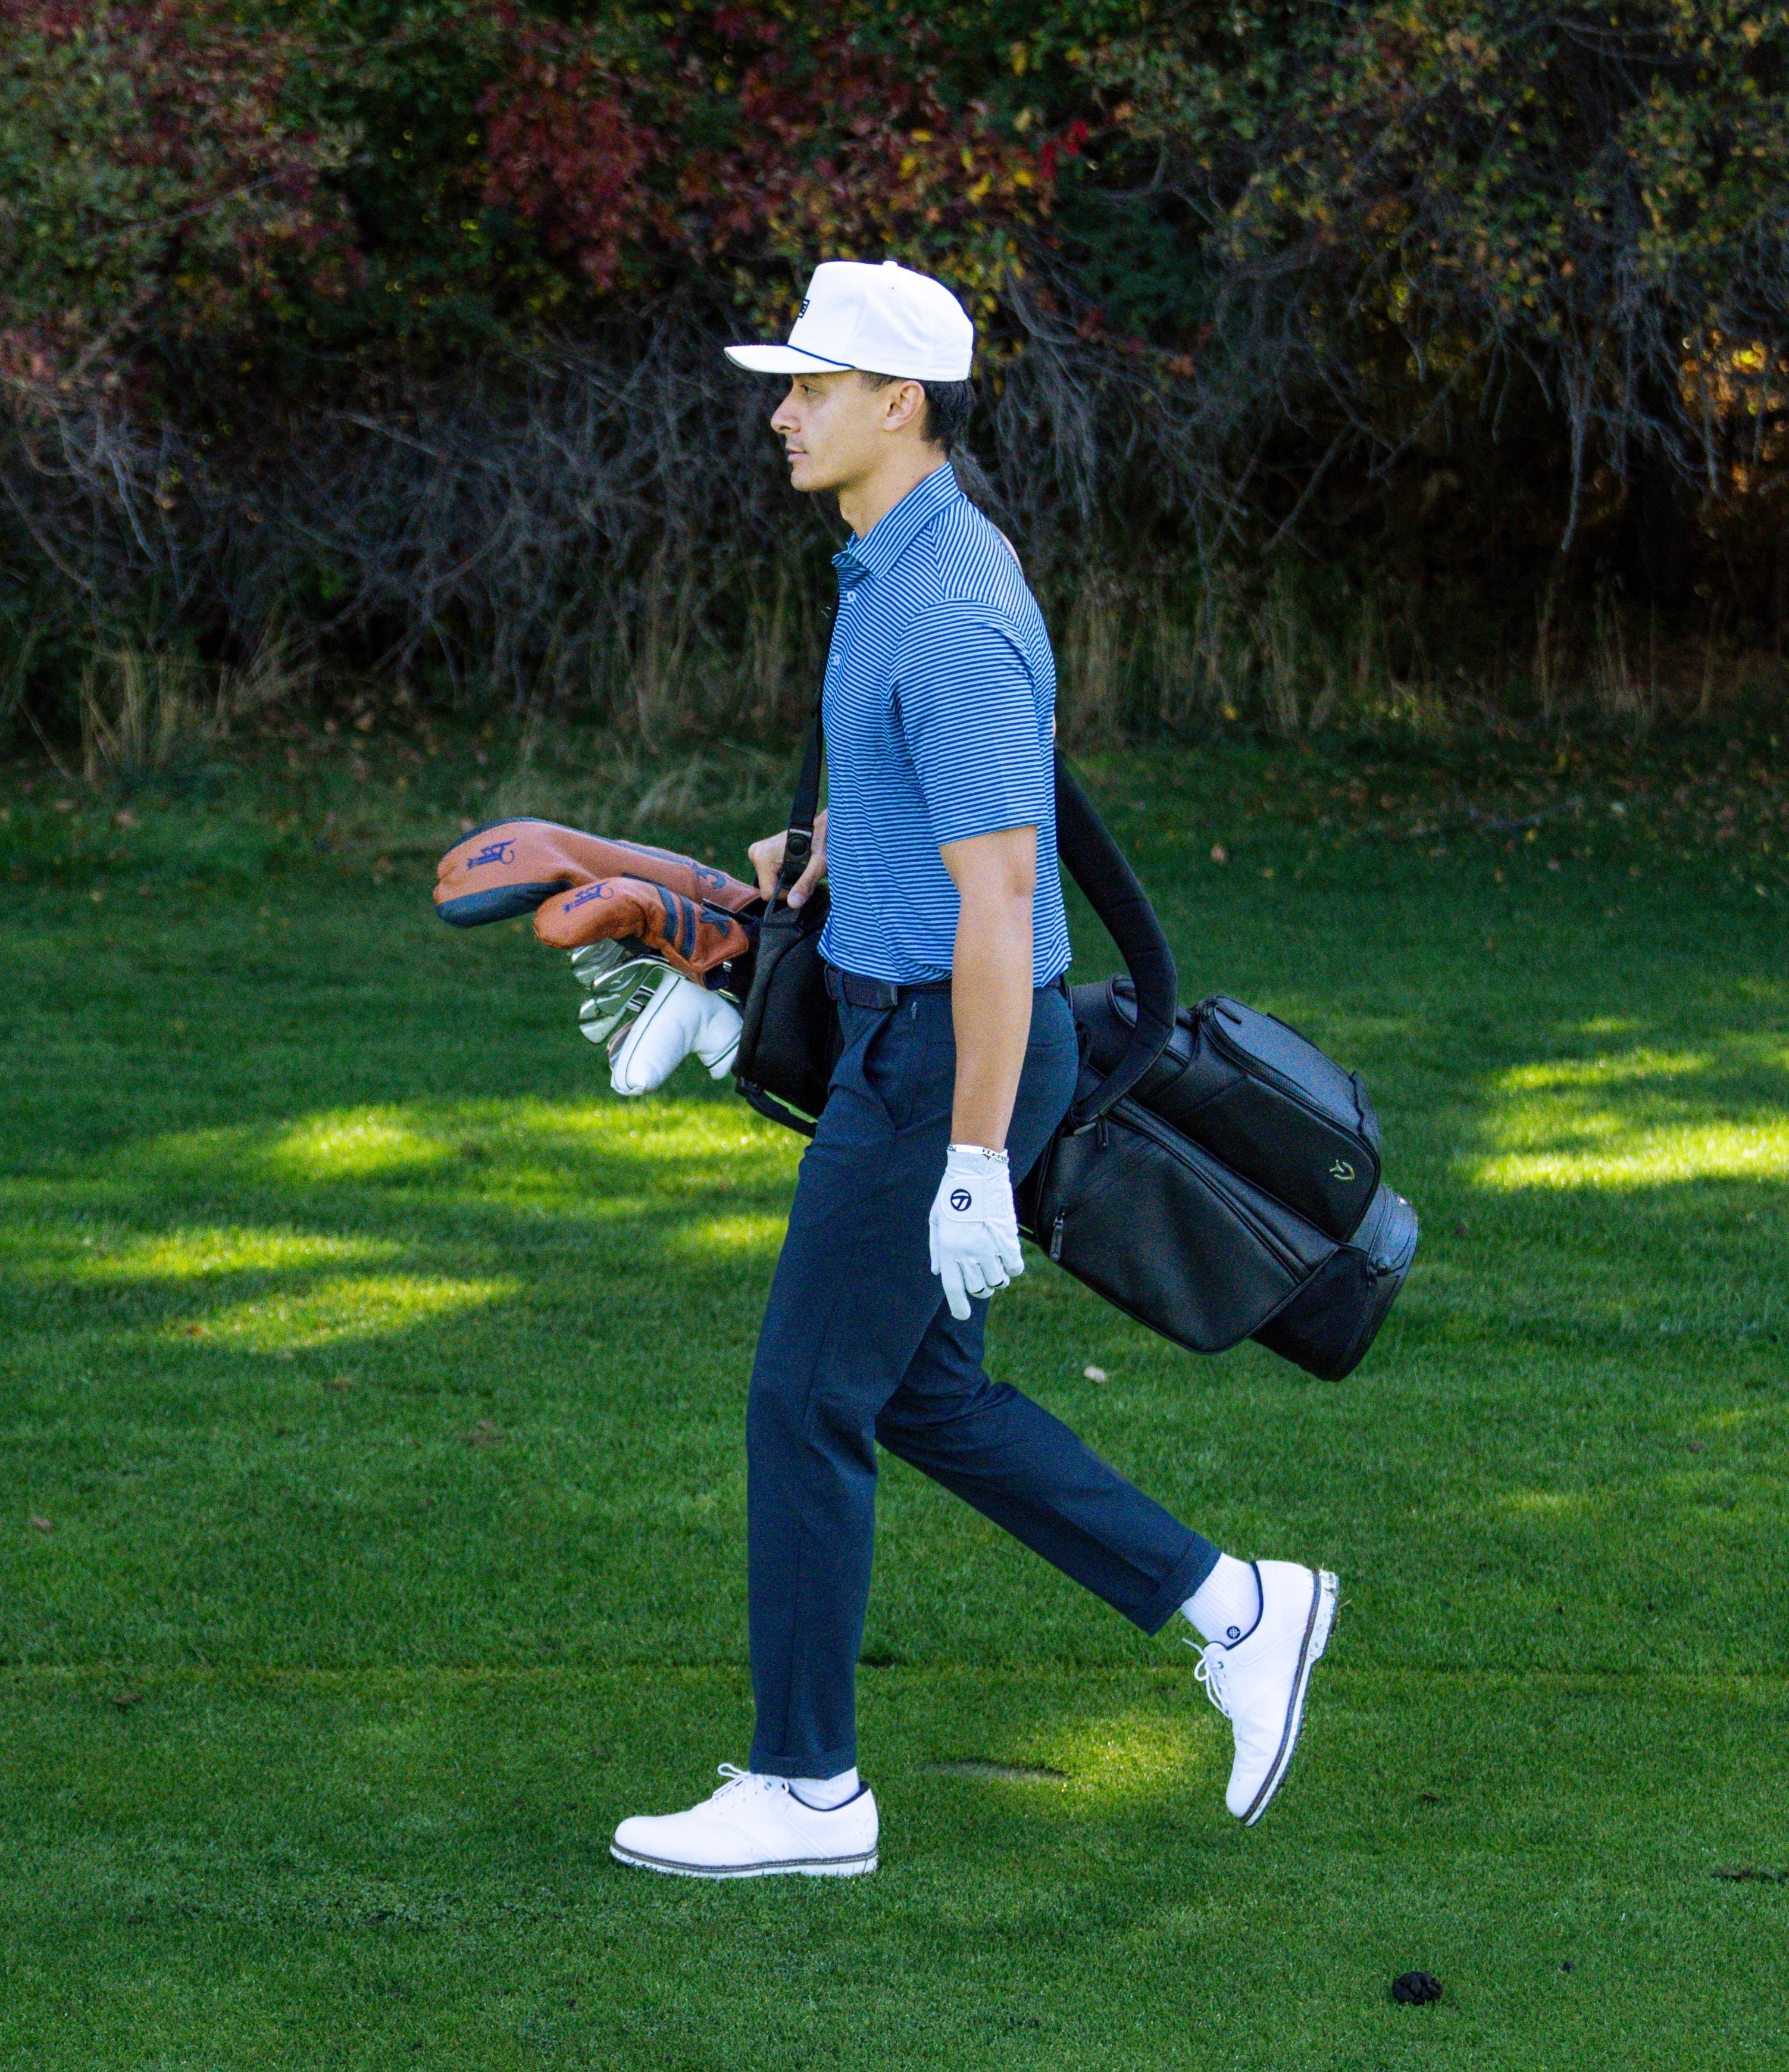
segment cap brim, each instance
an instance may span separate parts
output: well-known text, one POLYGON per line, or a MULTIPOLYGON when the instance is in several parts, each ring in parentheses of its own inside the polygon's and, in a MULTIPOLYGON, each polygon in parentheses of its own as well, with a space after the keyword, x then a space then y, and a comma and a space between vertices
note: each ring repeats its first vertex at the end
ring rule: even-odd
POLYGON ((828 360, 786 344, 731 345, 723 349, 727 358, 735 364, 750 372, 778 374, 792 374, 800 372, 849 371, 849 364, 828 360))

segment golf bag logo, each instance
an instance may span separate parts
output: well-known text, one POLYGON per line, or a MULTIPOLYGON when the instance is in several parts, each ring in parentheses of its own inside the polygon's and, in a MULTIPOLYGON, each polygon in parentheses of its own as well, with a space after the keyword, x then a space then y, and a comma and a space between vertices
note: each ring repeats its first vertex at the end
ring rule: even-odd
POLYGON ((1328 1170, 1330 1176, 1341 1182, 1351 1182, 1355 1178, 1355 1169, 1349 1161, 1338 1157, 1328 1170))
POLYGON ((515 842, 511 839, 503 839, 493 842, 468 860, 465 867, 469 870, 494 864, 508 865, 514 860, 515 842))
POLYGON ((950 1207, 958 1214, 966 1213, 971 1208, 973 1198, 971 1194, 967 1189, 959 1188, 952 1191, 949 1198, 950 1207))

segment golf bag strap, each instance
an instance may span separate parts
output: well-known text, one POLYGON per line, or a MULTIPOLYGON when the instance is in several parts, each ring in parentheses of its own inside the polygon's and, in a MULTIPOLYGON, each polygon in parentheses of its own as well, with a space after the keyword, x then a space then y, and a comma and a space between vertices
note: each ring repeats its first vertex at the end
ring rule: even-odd
POLYGON ((824 752, 823 696, 816 700, 792 807, 777 892, 780 898, 796 883, 811 857, 824 752))
POLYGON ((1171 950, 1145 894, 1120 848, 1059 753, 1055 763, 1058 849, 1061 861, 1117 947, 1135 985, 1137 1020, 1125 1053, 1092 1092, 1074 1104, 1064 1126, 1072 1134, 1090 1128, 1143 1079, 1166 1048, 1175 1029, 1178 1008, 1178 975, 1171 950))

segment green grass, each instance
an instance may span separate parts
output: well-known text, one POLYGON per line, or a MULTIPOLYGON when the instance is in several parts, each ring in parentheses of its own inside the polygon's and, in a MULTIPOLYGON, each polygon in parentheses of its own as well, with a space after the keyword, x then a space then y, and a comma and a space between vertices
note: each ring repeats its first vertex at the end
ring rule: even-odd
MULTIPOLYGON (((688 1068, 661 1097, 619 1104, 573 1032, 574 987, 523 931, 453 935, 428 913, 426 858, 485 798, 472 763, 373 743, 368 779, 244 768, 215 801, 107 807, 17 772, 0 823, 6 882, 0 1124, 0 2066, 72 2072, 306 2067, 732 2067, 1709 2068, 1780 2062, 1789 2022, 1789 934, 1777 795, 1703 776, 1672 804, 1668 775, 1459 773, 1228 748, 1100 765, 1098 787, 1170 925, 1188 997, 1220 988, 1287 1015, 1368 1076, 1386 1125, 1388 1174, 1424 1216, 1424 1249, 1378 1347, 1348 1383, 1318 1385, 1254 1348, 1200 1362, 1133 1327, 1038 1260, 997 1311, 993 1360, 1220 1544, 1337 1567, 1345 1605, 1290 1783, 1261 1828, 1238 1831, 1221 1804, 1228 1743, 1171 1634, 1149 1643, 909 1470, 886 1463, 862 1701, 865 1768, 882 1804, 885 1867, 849 1884, 704 1887, 623 1873, 605 1854, 616 1818, 688 1803, 746 1747, 741 1414, 751 1345, 800 1147, 688 1068), (1391 1976, 1417 1966, 1446 1980, 1439 2007, 1393 2006, 1391 1976), (989 1778, 951 1762, 1061 1773, 989 1778)), ((750 831, 721 818, 684 831, 725 862, 750 831)), ((1084 917, 1084 968, 1109 960, 1084 917)))

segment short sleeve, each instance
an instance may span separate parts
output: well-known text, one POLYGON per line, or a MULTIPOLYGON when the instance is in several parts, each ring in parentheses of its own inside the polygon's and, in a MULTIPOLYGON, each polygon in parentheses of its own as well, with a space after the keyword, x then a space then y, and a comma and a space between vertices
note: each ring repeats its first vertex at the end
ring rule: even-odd
POLYGON ((1021 826, 1045 824, 1053 802, 1053 771, 1047 753, 1037 687, 1018 640, 998 613, 981 604, 941 603, 909 624, 895 659, 894 697, 899 722, 917 774, 933 838, 940 845, 1021 826))

